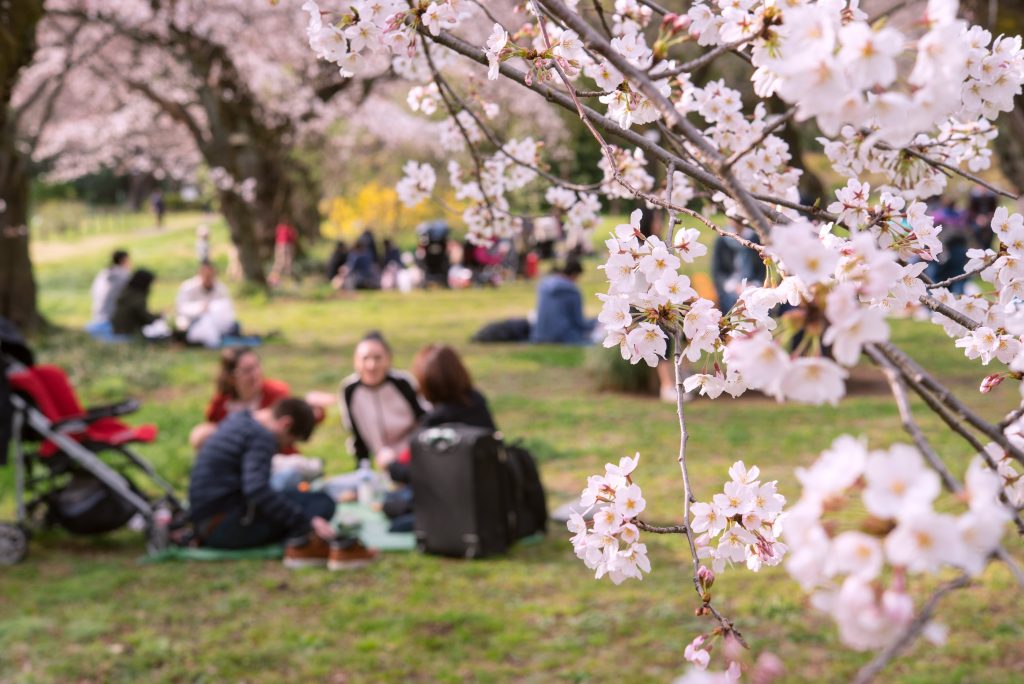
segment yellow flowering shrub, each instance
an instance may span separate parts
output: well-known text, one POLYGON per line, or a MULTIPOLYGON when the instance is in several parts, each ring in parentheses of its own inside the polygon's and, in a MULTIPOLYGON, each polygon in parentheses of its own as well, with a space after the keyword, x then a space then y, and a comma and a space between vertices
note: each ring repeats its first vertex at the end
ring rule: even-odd
MULTIPOLYGON (((458 219, 435 202, 425 201, 414 207, 406 207, 399 200, 395 188, 372 181, 361 187, 354 195, 346 197, 335 196, 321 201, 321 213, 325 218, 321 225, 321 235, 330 240, 355 240, 367 227, 377 235, 395 237, 412 234, 416 226, 423 222, 438 219, 458 219)), ((453 196, 444 197, 444 205, 459 212, 465 207, 456 201, 453 196)))

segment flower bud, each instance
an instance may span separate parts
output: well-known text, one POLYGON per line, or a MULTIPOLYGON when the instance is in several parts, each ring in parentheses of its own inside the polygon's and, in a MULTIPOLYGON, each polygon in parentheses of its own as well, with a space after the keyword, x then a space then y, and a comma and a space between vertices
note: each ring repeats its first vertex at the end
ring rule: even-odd
POLYGON ((982 381, 979 390, 983 395, 988 393, 997 386, 1005 379, 1005 375, 1001 373, 997 373, 986 376, 982 381))
POLYGON ((713 586, 715 579, 715 575, 712 570, 705 566, 701 565, 698 570, 697 576, 701 586, 705 591, 713 586))

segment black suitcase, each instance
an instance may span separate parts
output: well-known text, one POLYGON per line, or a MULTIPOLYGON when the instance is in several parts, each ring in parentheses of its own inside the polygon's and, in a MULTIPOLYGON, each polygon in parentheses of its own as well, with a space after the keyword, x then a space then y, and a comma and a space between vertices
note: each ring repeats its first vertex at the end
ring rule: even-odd
POLYGON ((513 540, 510 533, 509 480, 507 471, 501 462, 505 452, 500 440, 488 429, 453 424, 424 429, 415 433, 411 441, 411 477, 414 493, 414 524, 418 547, 425 553, 457 557, 478 558, 504 553, 513 540))

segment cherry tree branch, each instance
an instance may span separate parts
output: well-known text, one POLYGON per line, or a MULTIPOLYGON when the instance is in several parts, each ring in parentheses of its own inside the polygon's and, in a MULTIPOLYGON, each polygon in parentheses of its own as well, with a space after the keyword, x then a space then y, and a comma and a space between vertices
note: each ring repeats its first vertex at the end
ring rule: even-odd
MULTIPOLYGON (((680 172, 709 187, 728 194, 728 190, 719 178, 632 130, 621 128, 611 119, 584 105, 580 104, 587 117, 596 126, 620 138, 664 164, 674 163, 680 172)), ((569 94, 527 77, 525 73, 502 62, 499 66, 500 74, 539 94, 549 101, 571 111, 578 112, 576 104, 569 94)), ((445 31, 440 31, 437 36, 427 34, 430 39, 482 65, 489 64, 485 51, 445 31)), ((760 194, 753 197, 764 204, 760 208, 772 221, 783 222, 788 219, 769 206, 774 204, 824 218, 835 218, 830 214, 780 198, 760 194)))
MULTIPOLYGON (((910 434, 916 445, 932 469, 938 473, 946 489, 956 495, 962 494, 964 490, 962 485, 949 470, 930 444, 913 417, 912 412, 903 379, 898 368, 874 345, 867 345, 864 352, 876 363, 885 375, 896 402, 904 429, 910 434)), ((1024 573, 1003 548, 998 547, 995 554, 1008 565, 1022 587, 1024 587, 1024 573)), ((1002 504, 1011 512, 1018 534, 1024 536, 1024 521, 1006 498, 1005 493, 1001 488, 999 497, 1002 504)), ((936 411, 945 421, 948 411, 936 411)), ((989 461, 990 468, 993 463, 989 461)))
POLYGON ((945 596, 955 590, 968 586, 971 579, 966 575, 961 575, 955 579, 941 586, 934 592, 903 634, 884 649, 871 661, 860 670, 854 680, 854 684, 870 684, 889 663, 908 649, 920 636, 931 619, 940 600, 945 596))
POLYGON ((733 166, 745 156, 754 150, 764 142, 770 135, 783 126, 796 114, 797 106, 792 106, 783 114, 778 117, 768 125, 759 137, 744 149, 736 152, 725 161, 725 167, 730 168, 733 166))
POLYGON ((721 44, 708 51, 694 59, 683 63, 674 68, 657 73, 657 78, 672 77, 685 72, 690 72, 703 67, 709 64, 722 55, 728 52, 735 50, 741 46, 751 41, 750 37, 734 41, 721 44))
POLYGON ((968 316, 952 308, 930 295, 921 295, 919 300, 925 307, 950 319, 964 327, 973 330, 977 329, 981 324, 968 316))
POLYGON ((636 518, 635 523, 640 530, 657 534, 686 534, 687 530, 687 525, 657 526, 649 524, 636 518))
POLYGON ((900 370, 904 377, 919 384, 933 394, 937 400, 946 406, 961 419, 995 442, 1017 461, 1024 463, 1024 452, 1010 441, 1004 433, 995 425, 984 420, 969 408, 946 388, 903 352, 890 342, 876 345, 900 370))
POLYGON ((692 581, 696 592, 703 602, 702 608, 708 611, 718 621, 724 636, 733 635, 745 648, 747 645, 741 633, 736 630, 733 623, 719 612, 711 603, 710 599, 706 600, 699 576, 700 565, 694 535, 689 526, 691 504, 696 502, 689 476, 686 457, 686 448, 689 436, 686 424, 684 405, 685 399, 684 379, 685 377, 682 336, 680 331, 676 330, 673 337, 674 366, 677 416, 680 432, 678 460, 684 487, 683 515, 686 526, 685 532, 690 550, 692 563, 692 581))
POLYGON ((905 430, 912 438, 915 444, 928 463, 939 475, 948 491, 957 495, 964 490, 961 485, 948 469, 934 450, 914 419, 905 386, 898 370, 876 347, 870 345, 865 348, 865 352, 882 371, 886 377, 898 409, 902 424, 905 430))
POLYGON ((602 55, 649 100, 652 105, 666 121, 671 123, 670 128, 677 131, 695 147, 697 158, 707 166, 713 168, 726 192, 739 203, 763 243, 767 243, 771 227, 768 217, 748 190, 742 186, 726 165, 726 160, 697 127, 689 121, 661 91, 648 75, 633 65, 617 51, 591 26, 559 0, 534 0, 541 3, 552 13, 577 32, 581 39, 602 55))
POLYGON ((423 51, 434 81, 438 89, 438 93, 464 141, 473 160, 475 175, 480 192, 492 221, 494 220, 494 210, 491 199, 485 186, 483 174, 483 164, 467 130, 459 119, 454 104, 448 99, 440 74, 430 53, 429 43, 421 36, 423 51))
POLYGON ((974 174, 942 161, 926 155, 910 147, 902 148, 903 152, 924 162, 929 165, 937 168, 944 169, 954 174, 959 175, 973 182, 986 188, 995 193, 1014 200, 1019 199, 1019 196, 988 182, 974 174))
POLYGON ((984 260, 983 263, 974 269, 941 281, 931 283, 926 286, 929 290, 937 288, 947 287, 952 284, 968 279, 980 273, 993 264, 999 255, 993 255, 984 260))
POLYGON ((465 100, 458 95, 441 73, 435 73, 435 82, 439 82, 447 91, 449 95, 474 121, 491 144, 495 146, 497 150, 516 165, 529 169, 555 184, 570 190, 582 192, 592 192, 600 187, 600 183, 588 184, 577 184, 553 174, 538 166, 517 158, 507 151, 506 145, 494 131, 468 104, 465 100))

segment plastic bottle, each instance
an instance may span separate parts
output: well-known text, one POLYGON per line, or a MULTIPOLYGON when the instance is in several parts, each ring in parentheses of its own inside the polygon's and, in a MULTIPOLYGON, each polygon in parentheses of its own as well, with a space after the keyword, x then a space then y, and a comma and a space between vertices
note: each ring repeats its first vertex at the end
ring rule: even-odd
POLYGON ((375 475, 368 459, 361 459, 359 463, 358 472, 360 476, 357 488, 357 499, 360 504, 365 506, 369 506, 374 502, 375 496, 375 475))

